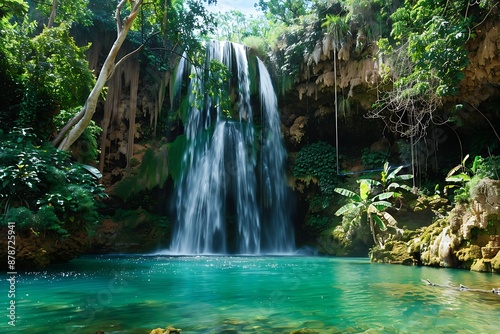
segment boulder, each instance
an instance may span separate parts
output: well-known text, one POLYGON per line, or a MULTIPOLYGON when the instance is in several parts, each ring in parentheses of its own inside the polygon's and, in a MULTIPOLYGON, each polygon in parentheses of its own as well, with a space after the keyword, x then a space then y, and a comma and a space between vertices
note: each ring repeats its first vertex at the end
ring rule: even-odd
POLYGON ((490 263, 491 265, 491 271, 496 273, 500 273, 500 253, 499 251, 493 259, 492 258, 490 263))
POLYGON ((491 264, 489 260, 483 259, 478 259, 476 260, 475 260, 470 269, 471 271, 482 272, 491 272, 491 264))

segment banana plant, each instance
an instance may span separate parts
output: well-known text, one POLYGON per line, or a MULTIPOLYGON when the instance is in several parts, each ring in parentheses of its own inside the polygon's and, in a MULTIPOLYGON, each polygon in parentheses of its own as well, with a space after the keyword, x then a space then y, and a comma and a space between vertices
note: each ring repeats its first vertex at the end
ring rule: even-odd
POLYGON ((336 216, 354 217, 349 223, 359 225, 364 215, 365 215, 371 231, 374 243, 383 248, 384 244, 382 239, 377 240, 375 224, 383 231, 387 230, 387 225, 397 227, 397 220, 385 210, 394 206, 388 199, 393 197, 397 197, 399 193, 392 191, 388 191, 377 194, 373 194, 373 187, 384 186, 381 182, 370 179, 356 180, 359 184, 359 194, 344 188, 335 188, 334 191, 348 198, 349 202, 338 209, 335 213, 336 216))
POLYGON ((398 175, 398 174, 404 166, 400 166, 391 171, 391 167, 390 167, 388 162, 386 162, 383 169, 381 173, 381 183, 384 190, 385 191, 400 189, 405 189, 403 190, 411 191, 411 187, 405 184, 399 182, 409 180, 413 178, 413 174, 408 174, 398 175))
POLYGON ((475 176, 480 164, 481 164, 482 159, 480 156, 476 156, 473 163, 471 168, 466 167, 466 163, 469 157, 469 154, 467 154, 460 164, 451 169, 446 176, 445 181, 449 183, 444 187, 444 193, 448 195, 448 190, 453 190, 455 197, 455 202, 467 202, 469 195, 469 183, 474 175, 475 176))

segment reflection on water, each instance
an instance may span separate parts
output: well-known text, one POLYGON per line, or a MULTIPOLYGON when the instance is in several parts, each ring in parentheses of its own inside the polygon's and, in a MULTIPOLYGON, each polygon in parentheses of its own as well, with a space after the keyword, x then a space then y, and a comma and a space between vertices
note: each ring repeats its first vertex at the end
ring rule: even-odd
MULTIPOLYGON (((90 257, 76 260, 48 271, 19 274, 17 285, 17 328, 21 333, 29 329, 29 333, 92 333, 99 330, 115 333, 148 333, 151 329, 170 325, 183 329, 183 333, 285 333, 302 328, 314 329, 321 333, 361 332, 380 333, 493 333, 497 331, 500 308, 500 297, 492 294, 461 291, 425 285, 421 280, 428 279, 435 283, 453 286, 463 285, 489 290, 500 286, 500 276, 455 270, 392 265, 372 264, 366 259, 302 257, 163 257, 117 256, 113 257, 90 257)), ((1 333, 11 329, 5 320, 0 326, 1 333)), ((1 290, 7 291, 6 281, 2 281, 1 290)))

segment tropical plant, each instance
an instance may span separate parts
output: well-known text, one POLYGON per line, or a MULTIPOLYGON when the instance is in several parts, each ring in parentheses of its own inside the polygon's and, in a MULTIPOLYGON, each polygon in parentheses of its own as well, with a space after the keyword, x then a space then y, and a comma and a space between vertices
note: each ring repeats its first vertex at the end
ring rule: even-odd
POLYGON ((332 195, 337 179, 336 169, 337 165, 335 150, 331 145, 325 142, 317 142, 304 146, 297 155, 293 169, 293 174, 296 178, 304 180, 306 182, 313 182, 318 184, 323 194, 332 195))
POLYGON ((381 173, 381 184, 384 190, 384 191, 388 191, 400 189, 403 189, 407 191, 411 191, 411 187, 405 184, 399 182, 409 180, 413 178, 413 174, 408 174, 398 175, 400 171, 405 167, 403 166, 399 166, 395 168, 391 171, 391 168, 388 162, 386 162, 381 173))
POLYGON ((387 162, 388 159, 390 155, 390 151, 388 150, 381 150, 373 151, 369 148, 364 148, 362 151, 361 159, 362 165, 366 168, 380 168, 380 166, 387 162))
MULTIPOLYGON (((406 2, 391 15, 392 27, 390 38, 381 38, 377 43, 381 52, 386 58, 385 62, 391 69, 391 76, 386 76, 379 93, 379 98, 367 115, 370 118, 381 119, 392 132, 410 138, 412 146, 427 135, 428 128, 434 124, 438 125, 450 121, 439 114, 445 98, 458 94, 458 84, 464 76, 464 70, 468 64, 466 44, 469 39, 474 37, 474 31, 490 12, 488 7, 495 6, 483 1, 439 0, 435 1, 418 0, 406 2), (390 86, 390 90, 385 89, 390 86)), ((412 164, 417 160, 417 153, 412 153, 412 164)))
POLYGON ((359 184, 359 194, 344 188, 334 188, 336 192, 348 198, 350 202, 338 209, 335 214, 349 220, 347 226, 359 226, 364 216, 368 223, 375 243, 383 247, 383 239, 376 240, 376 226, 382 231, 387 230, 388 225, 398 230, 396 219, 385 210, 394 207, 393 203, 387 200, 391 198, 399 198, 402 194, 396 190, 400 189, 410 191, 410 187, 402 182, 414 178, 411 174, 398 175, 404 166, 395 167, 392 171, 387 161, 381 173, 381 180, 365 179, 356 180, 359 184))
POLYGON ((335 213, 336 216, 343 216, 351 219, 347 224, 351 226, 359 226, 364 218, 368 222, 374 243, 382 248, 384 244, 383 239, 376 237, 376 224, 381 231, 386 231, 388 226, 397 227, 397 220, 385 210, 394 206, 393 204, 386 200, 395 196, 396 192, 384 192, 374 195, 372 192, 374 186, 379 186, 382 184, 376 180, 366 179, 356 180, 359 184, 359 194, 347 189, 339 188, 333 189, 339 194, 348 198, 349 202, 338 209, 335 213))
POLYGON ((93 227, 99 220, 96 208, 98 199, 106 196, 103 186, 99 184, 97 179, 88 171, 88 167, 71 162, 68 153, 56 149, 49 144, 37 141, 35 136, 27 129, 15 129, 8 134, 0 133, 0 214, 2 223, 14 221, 24 228, 31 228, 36 231, 45 230, 52 230, 66 236, 70 230, 80 227, 93 227))
POLYGON ((468 202, 470 195, 471 183, 476 180, 487 177, 493 179, 498 179, 498 166, 499 160, 497 156, 489 157, 485 159, 480 156, 475 157, 471 167, 468 167, 466 163, 469 157, 468 153, 461 162, 460 164, 452 168, 448 173, 445 179, 448 184, 443 188, 446 195, 448 191, 453 189, 454 201, 458 203, 464 203, 468 202))

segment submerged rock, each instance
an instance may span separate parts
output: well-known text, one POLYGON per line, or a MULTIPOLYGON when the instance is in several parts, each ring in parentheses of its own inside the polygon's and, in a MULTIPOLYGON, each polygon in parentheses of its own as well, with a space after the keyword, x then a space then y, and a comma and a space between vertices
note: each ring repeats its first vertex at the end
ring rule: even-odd
POLYGON ((164 329, 160 328, 153 329, 150 333, 151 334, 166 334, 181 333, 182 330, 181 329, 177 329, 171 326, 169 326, 164 329))

